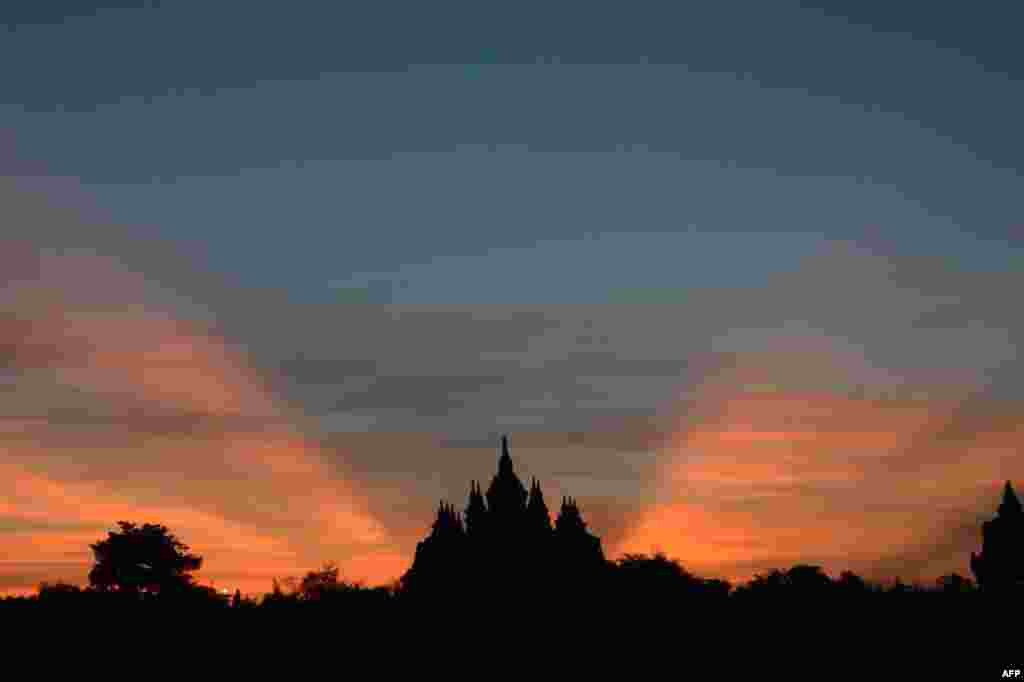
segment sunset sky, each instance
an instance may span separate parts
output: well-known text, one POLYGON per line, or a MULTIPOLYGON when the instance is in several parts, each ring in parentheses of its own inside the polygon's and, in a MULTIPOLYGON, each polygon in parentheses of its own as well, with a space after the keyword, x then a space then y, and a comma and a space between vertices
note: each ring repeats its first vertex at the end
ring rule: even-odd
POLYGON ((881 579, 928 580, 967 567, 1006 480, 1024 483, 1024 366, 1018 359, 1024 274, 1024 69, 1014 3, 758 2, 669 3, 533 2, 346 3, 171 0, 2 3, 0 19, 0 594, 30 592, 43 579, 84 583, 94 543, 120 520, 163 523, 205 559, 200 581, 255 594, 333 559, 345 578, 385 584, 405 571, 441 497, 463 508, 471 479, 488 481, 496 469, 498 434, 507 433, 520 476, 541 478, 550 508, 572 493, 609 556, 662 550, 699 574, 736 580, 801 561, 881 579))

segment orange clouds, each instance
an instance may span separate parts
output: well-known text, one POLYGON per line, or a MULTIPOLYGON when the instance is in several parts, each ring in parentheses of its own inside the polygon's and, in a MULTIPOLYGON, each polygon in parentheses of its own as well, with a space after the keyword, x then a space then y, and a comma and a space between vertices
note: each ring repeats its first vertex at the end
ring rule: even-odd
MULTIPOLYGON (((88 545, 105 536, 105 531, 114 525, 110 520, 132 519, 164 523, 207 558, 249 562, 258 575, 273 566, 280 570, 294 570, 297 554, 282 539, 219 515, 181 505, 139 503, 135 496, 118 494, 110 483, 80 483, 56 481, 6 461, 0 467, 0 513, 15 529, 3 533, 7 559, 0 567, 0 587, 21 592, 34 586, 33 564, 67 564, 57 577, 73 581, 84 581, 92 557, 88 545)), ((202 575, 216 576, 217 570, 202 575)))
MULTIPOLYGON (((740 329, 712 342, 717 364, 706 372, 673 431, 645 413, 664 394, 663 376, 685 362, 690 377, 699 372, 701 343, 670 323, 676 308, 637 312, 607 321, 620 340, 601 353, 578 352, 575 332, 538 353, 532 336, 554 325, 561 311, 480 333, 473 314, 415 312, 412 318, 374 310, 349 328, 329 318, 339 311, 279 305, 257 324, 242 314, 232 322, 258 343, 249 354, 144 278, 93 256, 42 256, 37 273, 0 293, 0 354, 9 369, 0 385, 0 454, 8 469, 0 478, 0 540, 10 536, 11 557, 0 569, 0 587, 85 575, 89 544, 119 519, 165 523, 207 560, 201 576, 248 591, 267 590, 271 577, 298 573, 335 559, 347 578, 382 584, 403 571, 439 497, 462 503, 468 480, 493 475, 493 444, 480 433, 489 421, 538 404, 527 417, 544 428, 513 436, 517 468, 543 479, 550 503, 564 491, 579 496, 592 529, 605 537, 608 555, 659 548, 700 571, 738 579, 758 570, 805 560, 882 576, 926 577, 947 569, 966 571, 966 553, 976 548, 978 512, 992 513, 1002 480, 1020 477, 1021 406, 981 394, 982 382, 969 374, 919 369, 917 377, 873 365, 863 348, 800 328, 779 341, 769 333, 740 329), (267 380, 286 378, 290 400, 301 398, 313 410, 375 426, 368 433, 339 433, 325 443, 309 430, 306 417, 267 380), (256 370, 251 357, 281 368, 277 378, 256 370), (478 361, 493 348, 507 348, 498 364, 478 361), (530 401, 553 386, 559 400, 530 401), (427 419, 443 433, 417 432, 427 419), (569 424, 584 435, 558 433, 559 424, 569 424)), ((926 365, 955 364, 956 357, 941 354, 926 365)))
POLYGON ((143 278, 113 270, 100 258, 47 256, 42 271, 60 271, 60 276, 22 284, 2 317, 5 342, 2 352, 18 373, 15 390, 0 396, 5 422, 0 490, 0 517, 7 517, 0 532, 10 540, 0 588, 22 588, 44 575, 31 567, 42 562, 71 562, 79 567, 64 577, 81 580, 90 558, 88 547, 119 519, 164 523, 205 558, 203 577, 231 576, 234 585, 254 591, 268 589, 271 576, 297 573, 337 558, 346 576, 377 582, 395 579, 398 553, 384 528, 371 514, 352 484, 334 475, 315 441, 298 430, 299 415, 290 412, 246 363, 244 354, 201 326, 153 312, 119 295, 119 287, 132 285, 127 298, 145 297, 143 278), (69 288, 68 271, 85 278, 69 288), (243 575, 251 577, 248 585, 237 585, 243 575))
MULTIPOLYGON (((999 480, 1024 476, 1024 467, 1010 459, 1021 443, 1021 430, 1008 415, 1022 415, 1021 407, 979 397, 972 386, 929 387, 929 399, 904 388, 901 396, 891 389, 886 400, 786 385, 787 373, 807 371, 800 358, 781 354, 737 358, 736 366, 716 374, 701 388, 693 410, 660 455, 659 502, 645 509, 615 552, 648 552, 656 548, 678 558, 693 569, 743 580, 757 571, 804 561, 821 564, 833 571, 854 568, 881 576, 924 579, 952 570, 967 572, 967 559, 976 539, 972 526, 979 514, 997 502, 999 480), (749 390, 751 376, 774 381, 772 390, 749 390)), ((861 378, 850 369, 849 356, 836 352, 832 376, 861 378)))
POLYGON ((243 414, 272 417, 279 411, 256 377, 249 373, 223 341, 209 336, 196 326, 152 315, 94 314, 80 315, 68 313, 63 316, 62 340, 80 343, 86 349, 81 366, 59 367, 59 377, 63 381, 106 394, 127 394, 133 399, 169 408, 215 415, 243 414))

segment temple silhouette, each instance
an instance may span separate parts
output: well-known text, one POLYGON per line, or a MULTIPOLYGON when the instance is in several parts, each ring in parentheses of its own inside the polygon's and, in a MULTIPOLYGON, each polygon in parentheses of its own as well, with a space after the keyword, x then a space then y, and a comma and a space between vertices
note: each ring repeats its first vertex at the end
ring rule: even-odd
POLYGON ((533 478, 529 491, 515 472, 506 437, 502 436, 497 471, 485 493, 478 482, 472 480, 467 504, 462 514, 442 499, 428 536, 417 544, 412 566, 402 578, 402 584, 410 592, 442 593, 457 590, 484 590, 500 586, 505 593, 516 588, 534 589, 541 583, 567 578, 578 582, 597 574, 607 566, 599 538, 589 532, 575 499, 563 496, 559 514, 553 526, 540 482, 533 478))
POLYGON ((971 569, 975 576, 977 584, 984 590, 1003 590, 1024 587, 1024 510, 1012 487, 1011 482, 1007 481, 1004 488, 1002 501, 998 508, 996 517, 982 524, 983 547, 980 554, 971 553, 971 569))

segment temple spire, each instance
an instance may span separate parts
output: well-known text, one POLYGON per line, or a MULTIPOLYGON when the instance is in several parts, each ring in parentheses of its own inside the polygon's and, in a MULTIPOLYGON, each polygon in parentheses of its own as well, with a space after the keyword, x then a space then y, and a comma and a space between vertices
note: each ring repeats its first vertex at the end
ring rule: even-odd
POLYGON ((471 481, 471 489, 467 506, 464 515, 466 530, 468 534, 475 534, 479 532, 483 529, 485 523, 487 510, 481 492, 479 484, 475 481, 471 481))
POLYGON ((534 530, 550 532, 551 528, 551 523, 548 509, 544 499, 542 490, 539 482, 535 477, 532 479, 527 506, 527 514, 530 524, 534 530))
POLYGON ((507 435, 502 435, 501 440, 501 452, 498 465, 499 473, 504 471, 511 472, 513 468, 512 462, 509 450, 508 439, 507 435))
POLYGON ((525 487, 515 473, 512 460, 509 452, 508 437, 504 434, 501 438, 501 454, 499 458, 498 471, 492 480, 486 494, 488 512, 500 515, 509 514, 516 515, 525 511, 528 493, 525 487))
POLYGON ((998 510, 999 515, 1003 517, 1016 515, 1022 513, 1022 506, 1013 489, 1011 482, 1007 481, 1004 488, 1003 498, 998 510))
POLYGON ((559 516, 556 520, 556 529, 561 533, 578 533, 586 530, 586 525, 583 520, 575 501, 573 497, 563 497, 562 505, 559 516))

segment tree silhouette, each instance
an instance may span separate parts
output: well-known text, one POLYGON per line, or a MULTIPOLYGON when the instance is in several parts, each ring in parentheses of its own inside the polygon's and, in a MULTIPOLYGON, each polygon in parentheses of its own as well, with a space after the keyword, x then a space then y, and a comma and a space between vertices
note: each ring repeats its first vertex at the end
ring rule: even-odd
POLYGON ((832 585, 832 581, 820 566, 799 564, 790 568, 786 573, 786 583, 790 588, 798 591, 802 596, 813 596, 824 594, 832 585))
POLYGON ((110 531, 106 539, 90 545, 95 557, 95 564, 89 574, 90 585, 97 591, 139 594, 157 594, 177 591, 194 586, 190 572, 200 569, 202 557, 187 553, 190 548, 169 532, 166 526, 148 523, 141 526, 131 522, 119 521, 120 531, 110 531))
POLYGON ((42 582, 38 588, 38 598, 39 602, 51 605, 62 605, 68 603, 73 603, 82 596, 82 589, 76 585, 69 584, 62 581, 58 581, 55 583, 42 582))
POLYGON ((847 570, 842 572, 836 584, 844 594, 861 594, 869 591, 870 587, 864 579, 851 571, 847 570))
POLYGON ((774 569, 766 574, 757 574, 738 590, 738 596, 745 597, 768 597, 781 595, 788 583, 785 573, 778 569, 774 569))
POLYGON ((641 554, 626 554, 614 563, 615 581, 618 597, 622 603, 645 604, 649 606, 656 604, 666 608, 676 608, 706 606, 720 603, 729 596, 731 586, 727 581, 703 579, 686 570, 678 560, 669 558, 663 554, 659 553, 652 556, 641 554))
POLYGON ((740 601, 784 600, 793 605, 816 606, 821 604, 823 599, 842 594, 855 594, 866 585, 858 576, 847 572, 841 585, 833 582, 820 566, 799 564, 787 570, 774 569, 765 574, 757 574, 735 592, 740 601))
POLYGON ((306 601, 321 601, 335 595, 347 586, 339 580, 339 569, 336 563, 327 561, 319 571, 309 571, 300 582, 298 589, 299 598, 306 601))
POLYGON ((941 592, 949 594, 961 594, 973 592, 976 588, 973 581, 956 573, 941 576, 936 582, 936 586, 941 592))

